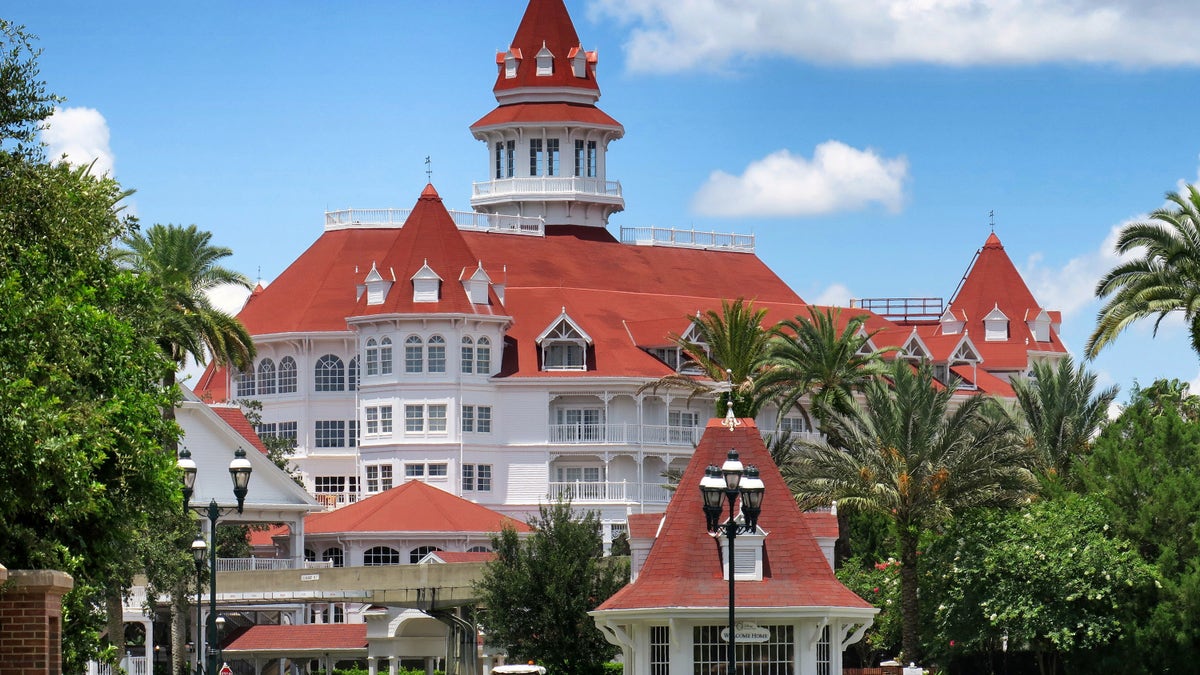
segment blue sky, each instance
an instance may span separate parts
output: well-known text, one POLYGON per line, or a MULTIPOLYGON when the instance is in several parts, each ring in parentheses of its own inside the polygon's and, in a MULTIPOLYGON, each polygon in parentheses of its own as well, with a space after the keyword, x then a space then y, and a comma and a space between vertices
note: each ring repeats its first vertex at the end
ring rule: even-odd
MULTIPOLYGON (((1186 0, 829 0, 819 3, 766 0, 567 0, 583 45, 599 51, 600 106, 626 127, 626 136, 608 148, 608 178, 621 181, 627 205, 609 227, 651 225, 755 233, 760 256, 807 301, 843 304, 851 297, 939 296, 948 299, 995 221, 995 231, 1043 305, 1064 311, 1063 337, 1077 355, 1095 322, 1094 282, 1117 261, 1111 250, 1115 229, 1163 204, 1163 194, 1200 177, 1200 44, 1194 38, 1200 23, 1186 0)), ((0 14, 40 36, 42 77, 67 100, 44 139, 75 162, 95 157, 135 194, 129 205, 145 223, 195 223, 235 251, 229 266, 269 282, 319 236, 326 209, 412 206, 426 180, 424 157, 432 157, 433 181, 450 209, 469 210, 471 182, 487 179, 487 151, 467 127, 493 107, 494 53, 509 46, 526 1, 105 3, 45 1, 6 7, 0 14)), ((1160 377, 1200 380, 1200 364, 1179 321, 1167 321, 1151 341, 1149 323, 1130 330, 1090 365, 1105 382, 1128 387, 1160 377)))

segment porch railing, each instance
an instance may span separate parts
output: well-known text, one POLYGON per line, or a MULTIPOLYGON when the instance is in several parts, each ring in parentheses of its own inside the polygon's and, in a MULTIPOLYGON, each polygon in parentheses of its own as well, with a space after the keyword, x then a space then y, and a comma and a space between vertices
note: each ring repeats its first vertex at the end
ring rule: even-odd
POLYGON ((624 444, 639 443, 653 445, 667 445, 694 446, 703 432, 703 428, 688 426, 644 425, 620 423, 600 424, 574 423, 576 424, 551 424, 549 430, 549 442, 563 444, 624 444))
MULTIPOLYGON (((127 675, 151 675, 151 667, 149 657, 141 656, 142 657, 127 656, 121 660, 121 666, 127 675)), ((118 671, 112 665, 92 661, 87 663, 87 675, 115 675, 118 671)))
POLYGON ((672 493, 661 484, 653 483, 642 484, 626 481, 560 481, 548 483, 548 495, 551 499, 568 498, 574 503, 588 502, 621 503, 636 501, 644 503, 667 503, 672 493))
POLYGON ((331 561, 307 561, 295 558, 217 558, 217 571, 222 572, 229 572, 297 569, 326 568, 333 566, 331 561))
POLYGON ((547 195, 582 195, 601 196, 617 199, 621 197, 621 186, 619 181, 591 178, 566 176, 568 177, 515 177, 473 183, 473 201, 505 195, 533 193, 547 195))

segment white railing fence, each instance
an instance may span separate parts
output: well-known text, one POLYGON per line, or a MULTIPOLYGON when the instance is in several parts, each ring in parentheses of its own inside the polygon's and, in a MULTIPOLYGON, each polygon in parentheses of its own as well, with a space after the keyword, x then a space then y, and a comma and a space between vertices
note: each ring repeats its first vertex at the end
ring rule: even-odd
MULTIPOLYGON (((121 660, 120 667, 129 675, 151 675, 152 671, 149 657, 140 657, 128 656, 121 660)), ((104 664, 92 661, 87 664, 86 675, 114 675, 119 671, 108 664, 104 664)))
MULTIPOLYGON (((449 215, 459 229, 492 232, 501 232, 539 236, 544 235, 544 224, 540 218, 527 217, 498 214, 490 214, 468 211, 448 210, 449 215)), ((325 230, 358 229, 401 228, 411 214, 411 209, 386 208, 382 209, 358 209, 351 208, 325 212, 325 230)))
POLYGON ((473 183, 473 198, 482 198, 505 195, 520 194, 578 195, 588 195, 620 198, 622 191, 620 182, 601 179, 569 176, 540 176, 538 177, 521 177, 505 178, 473 183))
POLYGON ((746 252, 755 252, 755 235, 751 234, 725 233, 687 229, 665 228, 649 226, 621 228, 620 239, 623 243, 700 249, 728 250, 746 252))
POLYGON ((572 424, 549 424, 549 442, 563 444, 585 444, 640 443, 658 445, 694 446, 703 432, 703 428, 690 426, 644 425, 624 423, 598 424, 576 423, 572 424))

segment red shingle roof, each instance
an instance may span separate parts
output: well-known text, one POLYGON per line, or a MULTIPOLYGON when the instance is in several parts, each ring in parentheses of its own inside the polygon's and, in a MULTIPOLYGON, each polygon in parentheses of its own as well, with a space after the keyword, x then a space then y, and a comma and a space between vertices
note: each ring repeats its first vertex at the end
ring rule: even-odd
POLYGON ((580 45, 580 40, 563 0, 530 0, 510 47, 522 58, 515 77, 510 79, 506 77, 503 61, 498 57, 499 71, 494 88, 495 92, 530 87, 566 87, 593 90, 599 89, 595 76, 594 63, 588 63, 586 77, 580 79, 574 75, 569 59, 580 45), (553 55, 553 74, 537 77, 537 55, 544 45, 553 55))
POLYGON ((352 624, 259 625, 252 626, 229 641, 222 649, 226 652, 297 652, 365 650, 367 646, 366 623, 352 624))
POLYGON ((742 464, 758 466, 767 491, 759 524, 768 534, 764 541, 764 580, 735 582, 739 607, 835 607, 870 608, 868 604, 838 581, 772 460, 753 421, 745 418, 733 432, 722 426, 720 419, 711 420, 667 509, 659 537, 653 545, 638 578, 601 605, 598 610, 638 609, 664 607, 725 607, 728 601, 728 583, 723 577, 722 556, 719 540, 707 534, 698 485, 708 464, 722 465, 730 448, 738 450, 742 464))
POLYGON ((489 533, 499 532, 506 525, 520 532, 531 531, 528 525, 419 481, 409 481, 398 486, 337 510, 309 515, 305 521, 306 534, 348 533, 355 532, 444 532, 489 533))
POLYGON ((239 406, 215 404, 209 407, 252 446, 263 454, 267 454, 267 449, 247 419, 239 406))
POLYGON ((655 537, 657 533, 663 517, 662 513, 653 513, 651 514, 632 514, 627 517, 627 523, 630 539, 650 539, 655 537))
POLYGON ((559 103, 524 103, 499 106, 470 126, 471 131, 481 131, 494 126, 517 124, 551 125, 556 124, 584 124, 592 126, 610 127, 619 131, 622 136, 624 132, 623 126, 613 118, 595 106, 579 104, 559 103))

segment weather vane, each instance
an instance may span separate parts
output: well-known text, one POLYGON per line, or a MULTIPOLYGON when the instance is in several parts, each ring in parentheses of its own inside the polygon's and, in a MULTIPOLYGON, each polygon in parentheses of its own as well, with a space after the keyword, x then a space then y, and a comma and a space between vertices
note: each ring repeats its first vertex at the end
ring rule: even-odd
POLYGON ((431 177, 432 173, 431 162, 431 157, 426 155, 424 162, 426 166, 427 182, 431 184, 431 177))

